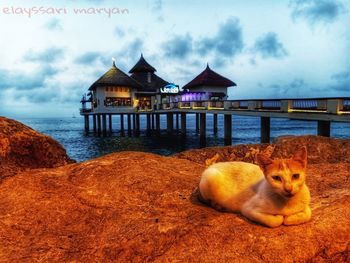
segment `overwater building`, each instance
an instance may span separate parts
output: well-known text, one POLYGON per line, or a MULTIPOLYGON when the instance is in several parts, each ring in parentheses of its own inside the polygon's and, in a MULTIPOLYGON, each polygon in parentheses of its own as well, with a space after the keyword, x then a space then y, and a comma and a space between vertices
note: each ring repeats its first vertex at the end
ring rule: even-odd
POLYGON ((149 111, 154 109, 157 103, 156 94, 160 94, 160 90, 169 83, 156 75, 155 73, 156 69, 149 64, 144 58, 142 54, 140 59, 130 71, 131 75, 128 75, 118 68, 114 61, 111 68, 90 86, 88 94, 81 99, 82 107, 81 112, 84 114, 105 114, 134 112, 135 110, 140 111, 149 111), (91 102, 91 107, 87 104, 91 102))
POLYGON ((236 85, 235 83, 212 70, 209 65, 197 76, 181 88, 179 86, 164 80, 155 74, 156 69, 147 62, 141 53, 141 56, 137 63, 129 70, 130 76, 125 73, 116 66, 115 61, 109 70, 90 86, 89 92, 81 101, 82 105, 81 114, 84 115, 116 114, 140 112, 152 112, 156 110, 164 110, 176 108, 183 109, 224 109, 224 102, 228 96, 228 88, 236 85))
POLYGON ((187 84, 182 87, 183 91, 181 95, 181 101, 198 101, 219 100, 223 100, 227 99, 228 95, 227 91, 228 87, 235 86, 237 85, 232 81, 215 72, 207 65, 204 71, 203 71, 187 84))
POLYGON ((138 89, 136 93, 137 98, 138 102, 138 110, 148 110, 155 109, 156 105, 160 103, 160 98, 156 99, 156 95, 161 93, 162 88, 170 83, 161 78, 155 74, 156 69, 147 62, 144 58, 142 54, 139 60, 129 72, 132 78, 142 85, 142 88, 138 89))

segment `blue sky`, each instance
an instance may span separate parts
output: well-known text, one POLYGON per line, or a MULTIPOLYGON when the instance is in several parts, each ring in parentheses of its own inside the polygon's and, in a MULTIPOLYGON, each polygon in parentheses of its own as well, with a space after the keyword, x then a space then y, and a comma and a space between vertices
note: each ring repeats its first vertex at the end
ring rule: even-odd
POLYGON ((110 1, 106 0, 66 1, 5 1, 0 2, 0 115, 15 117, 70 116, 78 113, 80 97, 97 78, 110 68, 114 56, 118 67, 127 72, 137 61, 142 51, 147 61, 156 68, 159 76, 182 86, 199 74, 208 62, 212 69, 236 82, 239 86, 229 89, 230 99, 344 96, 350 96, 350 3, 344 0, 252 0, 182 1, 178 0, 110 1), (90 14, 77 14, 77 9, 85 8, 90 14))

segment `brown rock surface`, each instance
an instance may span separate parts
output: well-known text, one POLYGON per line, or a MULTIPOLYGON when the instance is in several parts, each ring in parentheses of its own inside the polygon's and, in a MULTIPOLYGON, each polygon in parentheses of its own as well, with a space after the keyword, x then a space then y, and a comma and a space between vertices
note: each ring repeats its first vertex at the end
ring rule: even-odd
POLYGON ((176 158, 187 159, 202 164, 211 159, 216 159, 214 155, 219 155, 218 161, 238 161, 255 162, 255 157, 258 152, 271 151, 273 158, 290 158, 296 149, 301 146, 306 146, 308 150, 308 161, 310 164, 323 163, 329 163, 350 162, 350 140, 346 139, 337 139, 325 137, 308 135, 309 136, 286 136, 277 138, 272 144, 261 144, 241 145, 221 147, 210 147, 202 149, 195 149, 182 152, 174 155, 176 158))
POLYGON ((133 152, 123 152, 109 155, 82 163, 69 165, 57 168, 26 171, 4 180, 0 185, 0 262, 151 262, 329 262, 350 262, 350 222, 350 162, 311 164, 308 169, 308 183, 311 189, 313 217, 311 221, 302 225, 271 229, 253 223, 236 214, 218 212, 197 202, 196 195, 193 194, 205 165, 184 159, 133 152))
POLYGON ((27 169, 40 168, 50 168, 68 164, 73 161, 68 157, 64 148, 57 142, 50 137, 37 132, 21 123, 4 117, 0 117, 0 179, 13 175, 20 171, 27 169))

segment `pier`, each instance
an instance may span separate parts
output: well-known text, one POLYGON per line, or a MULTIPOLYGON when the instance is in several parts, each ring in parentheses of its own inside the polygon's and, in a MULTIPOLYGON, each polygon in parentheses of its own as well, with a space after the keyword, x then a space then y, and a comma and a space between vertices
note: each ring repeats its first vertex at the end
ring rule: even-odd
POLYGON ((166 131, 170 134, 176 130, 186 137, 187 127, 187 115, 191 114, 195 115, 196 123, 196 130, 201 140, 205 140, 206 136, 207 124, 206 120, 207 114, 213 114, 213 127, 210 127, 215 135, 218 131, 217 121, 219 115, 223 116, 224 124, 224 137, 225 145, 230 145, 232 141, 232 115, 260 117, 261 143, 270 143, 270 122, 271 118, 282 118, 302 120, 310 120, 317 121, 317 135, 330 137, 331 125, 332 122, 350 122, 350 98, 316 98, 314 99, 296 99, 274 100, 237 100, 215 101, 197 101, 170 103, 165 103, 160 105, 159 109, 150 109, 136 110, 133 112, 124 112, 104 114, 92 113, 88 110, 80 110, 85 119, 85 131, 90 132, 90 119, 92 119, 93 125, 93 130, 96 134, 105 136, 112 131, 113 116, 120 115, 120 134, 124 135, 125 126, 127 127, 128 135, 132 134, 136 136, 140 135, 140 115, 146 115, 146 126, 147 134, 152 131, 161 134, 160 125, 160 115, 166 116, 166 131), (126 114, 127 123, 124 123, 126 114), (108 131, 107 128, 107 115, 108 117, 108 131))
POLYGON ((114 116, 119 115, 120 119, 120 135, 124 137, 126 129, 128 136, 139 136, 142 128, 140 124, 140 117, 145 115, 146 121, 146 134, 161 134, 161 115, 166 118, 166 132, 171 135, 175 130, 185 136, 187 132, 187 115, 195 115, 195 130, 202 142, 206 140, 207 135, 207 114, 213 114, 212 128, 213 134, 218 134, 218 117, 223 118, 224 127, 224 140, 226 145, 231 144, 233 127, 232 119, 233 115, 260 117, 260 137, 262 143, 270 143, 271 118, 280 118, 317 121, 317 135, 330 137, 331 122, 350 122, 350 97, 316 98, 255 99, 245 100, 228 100, 228 88, 238 88, 236 83, 214 71, 207 64, 205 69, 181 88, 173 83, 166 81, 155 74, 156 69, 148 63, 141 53, 140 60, 129 70, 130 76, 117 67, 114 60, 112 67, 89 87, 89 92, 81 99, 82 107, 79 112, 85 119, 85 131, 89 133, 91 120, 94 133, 101 136, 106 136, 112 132, 114 116))

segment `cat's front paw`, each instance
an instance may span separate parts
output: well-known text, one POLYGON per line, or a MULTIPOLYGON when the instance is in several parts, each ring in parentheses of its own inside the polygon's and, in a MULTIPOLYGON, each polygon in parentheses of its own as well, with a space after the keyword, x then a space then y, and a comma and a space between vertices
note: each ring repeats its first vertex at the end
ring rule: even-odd
POLYGON ((264 224, 269 227, 274 228, 279 226, 283 224, 284 221, 284 217, 281 215, 272 215, 270 216, 269 216, 267 220, 263 220, 265 221, 264 224))
POLYGON ((291 216, 285 216, 284 219, 283 224, 286 225, 296 225, 304 223, 310 220, 311 218, 311 210, 308 206, 305 210, 305 211, 290 215, 291 216))

